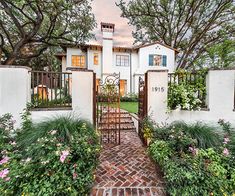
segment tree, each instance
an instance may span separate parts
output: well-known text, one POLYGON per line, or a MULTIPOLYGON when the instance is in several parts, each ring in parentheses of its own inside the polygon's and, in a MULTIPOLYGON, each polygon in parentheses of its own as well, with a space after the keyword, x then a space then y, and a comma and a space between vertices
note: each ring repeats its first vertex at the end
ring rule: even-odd
POLYGON ((96 24, 95 25, 94 17, 91 11, 90 3, 86 0, 7 0, 0 0, 0 50, 1 64, 27 64, 31 59, 39 56, 51 46, 59 46, 65 44, 76 44, 83 43, 92 36, 90 32, 96 24))
POLYGON ((148 42, 159 41, 180 50, 180 54, 178 60, 178 68, 188 68, 202 55, 206 52, 206 49, 211 47, 212 45, 223 42, 224 37, 224 33, 230 36, 230 40, 234 38, 235 32, 234 16, 235 10, 233 0, 131 0, 128 3, 123 0, 116 6, 119 6, 122 11, 122 17, 128 18, 130 24, 137 28, 133 34, 137 42, 147 43, 148 42))
POLYGON ((45 70, 52 71, 56 71, 54 72, 61 71, 62 71, 62 64, 60 60, 54 55, 63 52, 61 48, 57 47, 51 47, 51 46, 47 48, 41 55, 36 58, 32 58, 27 66, 31 67, 34 70, 38 70, 42 71, 46 69, 44 68, 48 68, 45 70))
POLYGON ((203 55, 195 62, 195 66, 200 68, 203 66, 201 65, 206 65, 208 67, 214 67, 221 68, 234 67, 235 57, 235 40, 231 40, 227 38, 224 42, 217 44, 216 44, 209 48, 207 48, 205 54, 203 55))

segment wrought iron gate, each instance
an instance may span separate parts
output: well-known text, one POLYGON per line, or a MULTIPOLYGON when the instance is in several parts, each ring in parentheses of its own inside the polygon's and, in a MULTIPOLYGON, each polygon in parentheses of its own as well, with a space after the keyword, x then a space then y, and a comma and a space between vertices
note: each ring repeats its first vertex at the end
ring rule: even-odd
POLYGON ((120 144, 120 74, 114 74, 116 73, 109 75, 102 81, 100 80, 96 87, 96 126, 101 135, 101 141, 104 145, 104 143, 109 144, 120 144))
POLYGON ((139 99, 138 108, 139 126, 138 128, 139 132, 139 136, 144 144, 146 145, 147 143, 146 139, 144 138, 143 127, 143 122, 145 117, 147 117, 147 72, 145 75, 145 79, 143 80, 140 76, 139 79, 139 99))

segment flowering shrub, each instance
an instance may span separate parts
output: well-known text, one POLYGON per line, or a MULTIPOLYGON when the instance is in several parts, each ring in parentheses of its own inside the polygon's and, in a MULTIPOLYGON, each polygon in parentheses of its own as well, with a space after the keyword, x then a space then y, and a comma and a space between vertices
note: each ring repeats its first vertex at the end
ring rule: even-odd
POLYGON ((146 140, 148 139, 152 140, 153 137, 154 123, 151 119, 150 117, 146 117, 144 118, 142 124, 143 122, 143 135, 146 140))
POLYGON ((179 109, 188 110, 199 110, 203 107, 205 107, 206 86, 205 81, 207 70, 201 70, 196 73, 198 74, 193 74, 184 70, 179 70, 173 74, 173 81, 177 76, 178 80, 178 82, 174 81, 170 83, 169 82, 168 97, 168 106, 169 110, 173 110, 179 108, 179 109))
POLYGON ((94 178, 94 171, 97 164, 97 160, 100 148, 98 136, 90 124, 80 120, 69 118, 61 117, 47 122, 49 132, 42 123, 34 126, 33 131, 44 132, 37 135, 32 139, 32 134, 27 130, 28 137, 30 138, 27 146, 20 145, 23 133, 19 136, 16 144, 13 149, 1 152, 0 171, 0 192, 9 195, 84 195, 88 194, 92 185, 94 178), (59 121, 63 122, 64 128, 56 127, 57 129, 52 128, 57 121, 57 125, 59 121), (76 130, 70 130, 71 127, 76 127, 76 130), (66 135, 64 135, 64 130, 67 130, 66 135), (43 127, 42 131, 39 127, 43 127))
POLYGON ((235 157, 230 153, 230 149, 229 147, 231 140, 226 134, 220 134, 212 133, 208 126, 201 124, 187 125, 181 122, 180 122, 160 128, 155 128, 154 133, 154 140, 148 148, 150 155, 161 167, 163 171, 167 186, 166 190, 171 195, 192 195, 196 196, 207 195, 233 195, 235 188, 235 157))

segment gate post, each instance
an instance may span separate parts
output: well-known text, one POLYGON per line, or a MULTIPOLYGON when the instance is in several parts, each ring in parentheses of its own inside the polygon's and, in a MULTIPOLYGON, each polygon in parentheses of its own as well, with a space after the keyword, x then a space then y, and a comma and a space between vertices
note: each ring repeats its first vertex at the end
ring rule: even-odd
POLYGON ((69 69, 72 71, 72 104, 73 112, 81 118, 87 120, 92 123, 93 123, 94 113, 94 106, 93 108, 94 102, 94 95, 95 97, 94 90, 94 75, 93 71, 88 70, 79 68, 78 68, 69 69))
POLYGON ((20 112, 21 114, 26 107, 28 102, 30 102, 31 98, 30 90, 31 88, 31 75, 29 72, 31 69, 27 67, 23 66, 1 65, 0 66, 0 116, 6 113, 11 113, 16 121, 16 128, 20 127, 21 121, 20 112))
POLYGON ((157 70, 149 70, 147 73, 147 91, 148 95, 147 96, 148 101, 147 99, 148 107, 147 105, 148 111, 148 116, 149 116, 157 123, 165 123, 167 119, 167 106, 168 86, 168 70, 166 69, 159 69, 157 70))

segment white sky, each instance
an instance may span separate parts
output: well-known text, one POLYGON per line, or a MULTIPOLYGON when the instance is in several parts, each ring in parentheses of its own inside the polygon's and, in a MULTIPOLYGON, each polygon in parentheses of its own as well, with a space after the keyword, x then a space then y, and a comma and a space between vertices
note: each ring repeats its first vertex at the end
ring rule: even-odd
MULTIPOLYGON (((114 43, 115 45, 120 46, 131 46, 134 41, 133 37, 132 36, 132 29, 133 28, 128 25, 128 20, 120 16, 121 14, 121 10, 115 4, 115 2, 119 2, 119 0, 93 0, 92 3, 93 12, 95 16, 97 24, 97 27, 94 32, 96 36, 97 41, 100 42, 102 37, 100 29, 100 23, 103 22, 113 23, 115 24, 114 43)), ((96 43, 93 40, 92 43, 96 43)))

